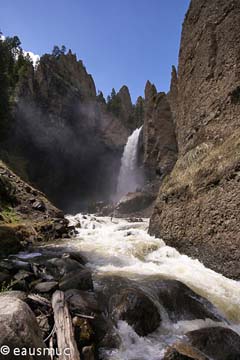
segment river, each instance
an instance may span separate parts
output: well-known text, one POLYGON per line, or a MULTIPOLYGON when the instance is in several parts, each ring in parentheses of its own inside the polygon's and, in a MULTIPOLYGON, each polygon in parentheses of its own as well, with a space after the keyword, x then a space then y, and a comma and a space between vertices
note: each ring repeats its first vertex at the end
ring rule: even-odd
MULTIPOLYGON (((77 226, 77 236, 70 240, 64 240, 64 246, 72 250, 79 250, 88 258, 88 267, 93 271, 94 287, 98 291, 104 283, 115 275, 120 276, 125 279, 133 280, 142 288, 145 279, 151 277, 162 279, 176 279, 187 285, 198 294, 204 297, 214 304, 220 312, 230 323, 223 322, 223 326, 228 326, 240 334, 240 286, 239 282, 229 279, 207 268, 200 262, 180 253, 175 249, 168 246, 160 239, 150 236, 147 232, 149 222, 147 218, 140 222, 133 222, 123 219, 78 214, 74 216, 68 215, 71 224, 77 226)), ((121 360, 160 360, 168 344, 172 343, 188 331, 220 324, 209 320, 199 320, 172 322, 165 316, 158 330, 146 337, 139 337, 125 321, 119 321, 117 331, 121 339, 120 349, 109 351, 102 349, 101 353, 102 359, 121 360)), ((55 246, 63 246, 62 241, 55 246)), ((147 290, 154 292, 154 288, 147 290)))

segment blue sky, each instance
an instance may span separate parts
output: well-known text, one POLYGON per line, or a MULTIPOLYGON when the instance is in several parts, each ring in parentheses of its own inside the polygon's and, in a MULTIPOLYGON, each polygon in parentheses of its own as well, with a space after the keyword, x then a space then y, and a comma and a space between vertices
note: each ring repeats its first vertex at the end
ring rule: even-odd
POLYGON ((168 91, 172 64, 177 65, 180 38, 182 23, 189 4, 190 0, 74 0, 41 0, 37 1, 31 0, 1 0, 0 5, 0 28, 4 35, 19 35, 24 49, 40 55, 51 51, 54 45, 64 45, 77 54, 78 58, 82 59, 89 73, 93 75, 97 89, 102 90, 105 95, 109 94, 113 86, 117 91, 124 83, 128 86, 134 102, 138 95, 143 95, 145 84, 148 79, 155 84, 159 91, 168 91))

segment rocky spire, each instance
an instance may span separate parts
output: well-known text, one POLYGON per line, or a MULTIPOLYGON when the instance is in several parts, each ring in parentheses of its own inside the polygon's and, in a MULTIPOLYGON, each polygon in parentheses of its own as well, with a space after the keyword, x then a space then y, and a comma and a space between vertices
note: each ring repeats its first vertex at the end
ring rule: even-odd
POLYGON ((176 121, 177 106, 178 90, 178 78, 177 71, 175 67, 176 66, 172 66, 171 80, 170 91, 168 95, 168 99, 171 109, 174 121, 175 123, 176 121))
POLYGON ((128 87, 125 85, 123 85, 117 94, 121 101, 122 111, 123 111, 125 116, 129 116, 132 111, 132 103, 130 93, 128 87))
POLYGON ((155 85, 153 84, 148 80, 145 87, 145 99, 146 101, 150 100, 153 96, 157 94, 157 91, 155 85))

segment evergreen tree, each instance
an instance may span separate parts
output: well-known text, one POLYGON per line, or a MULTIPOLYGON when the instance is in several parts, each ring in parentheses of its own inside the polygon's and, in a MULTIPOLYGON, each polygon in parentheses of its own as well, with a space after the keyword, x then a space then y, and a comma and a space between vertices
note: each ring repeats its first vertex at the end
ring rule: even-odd
POLYGON ((121 101, 120 97, 118 97, 114 88, 113 88, 111 92, 111 95, 107 97, 107 107, 108 111, 112 112, 116 117, 120 116, 121 110, 121 101))
POLYGON ((54 57, 59 57, 61 55, 61 51, 59 47, 56 45, 53 47, 52 54, 54 57))
POLYGON ((106 104, 106 101, 102 92, 103 91, 98 91, 97 100, 97 101, 101 103, 106 104))
POLYGON ((63 44, 60 50, 59 46, 55 45, 53 48, 52 53, 53 56, 57 58, 66 53, 66 48, 63 44))
POLYGON ((61 50, 61 54, 65 54, 66 52, 66 46, 64 45, 62 45, 61 50))
POLYGON ((115 100, 114 99, 116 96, 116 92, 114 88, 113 88, 111 92, 111 100, 115 100))
POLYGON ((21 43, 18 37, 14 36, 15 37, 6 37, 6 39, 0 38, 0 82, 1 86, 0 107, 0 139, 1 141, 6 138, 7 134, 11 127, 12 121, 12 106, 14 99, 15 89, 20 77, 24 72, 26 68, 31 62, 30 57, 24 56, 23 51, 21 48, 21 43))

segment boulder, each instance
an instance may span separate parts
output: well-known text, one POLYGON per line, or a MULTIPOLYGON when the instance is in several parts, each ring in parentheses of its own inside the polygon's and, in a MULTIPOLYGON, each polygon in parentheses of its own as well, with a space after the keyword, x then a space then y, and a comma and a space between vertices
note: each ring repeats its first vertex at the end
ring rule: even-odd
POLYGON ((70 309, 72 313, 77 312, 81 314, 81 313, 87 315, 97 314, 101 312, 98 302, 94 293, 75 289, 70 289, 65 292, 65 297, 70 309))
POLYGON ((4 224, 5 225, 0 225, 0 245, 1 243, 0 251, 0 255, 6 255, 13 254, 18 252, 22 249, 21 240, 22 240, 19 235, 18 232, 18 228, 10 225, 4 224))
POLYGON ((2 298, 3 297, 10 297, 16 299, 18 299, 24 301, 27 299, 27 294, 25 292, 21 291, 14 291, 10 290, 12 291, 5 291, 0 293, 0 297, 2 298))
MULTIPOLYGON (((65 297, 68 304, 70 310, 72 314, 81 314, 85 315, 90 316, 89 320, 94 330, 94 338, 97 343, 101 342, 106 335, 106 333, 113 334, 113 326, 112 322, 108 321, 103 314, 103 309, 104 311, 102 304, 98 300, 96 296, 93 292, 77 290, 76 289, 72 289, 65 292, 65 297)), ((105 347, 107 341, 101 346, 105 347)))
POLYGON ((129 214, 137 212, 145 209, 149 207, 154 201, 156 197, 156 195, 151 193, 138 191, 133 193, 129 193, 120 200, 117 205, 115 210, 117 214, 129 214))
POLYGON ((206 319, 211 319, 215 321, 221 321, 225 320, 221 315, 217 309, 206 299, 198 295, 184 284, 178 281, 174 280, 157 280, 159 281, 153 282, 160 304, 164 307, 171 321, 176 322, 183 320, 206 319))
POLYGON ((52 292, 56 290, 58 286, 58 282, 54 281, 48 281, 39 283, 35 286, 35 290, 40 293, 47 293, 52 292))
POLYGON ((80 271, 84 269, 84 266, 79 263, 79 262, 68 257, 64 257, 62 258, 55 258, 51 259, 46 262, 47 272, 48 272, 57 280, 69 273, 69 272, 80 271))
POLYGON ((240 357, 240 336, 232 330, 227 328, 221 327, 213 327, 211 328, 205 328, 193 331, 186 334, 184 338, 174 344, 169 348, 167 350, 164 357, 164 360, 186 360, 190 359, 195 360, 238 360, 240 357))
MULTIPOLYGON (((38 349, 36 348, 44 349, 45 347, 36 319, 34 315, 26 303, 17 298, 10 296, 2 296, 0 303, 0 347, 4 346, 8 346, 10 351, 8 355, 4 356, 4 359, 11 360, 15 357, 21 359, 31 360, 34 358, 30 355, 22 356, 14 356, 14 352, 13 352, 15 348, 38 349)), ((37 358, 41 360, 45 359, 49 359, 48 356, 38 356, 37 358)))
POLYGON ((145 293, 138 289, 130 288, 126 288, 128 289, 123 289, 116 294, 111 297, 109 303, 109 312, 113 320, 116 322, 119 320, 123 320, 133 327, 137 334, 141 336, 145 336, 150 333, 156 330, 159 326, 161 321, 161 317, 155 304, 149 298, 145 293))
POLYGON ((66 259, 67 258, 69 258, 78 262, 82 265, 85 265, 88 261, 86 257, 79 252, 68 252, 64 253, 62 257, 66 259))
POLYGON ((76 270, 69 272, 60 279, 59 285, 59 289, 63 291, 70 290, 70 289, 87 290, 93 290, 93 284, 91 272, 87 269, 80 270, 76 270))

